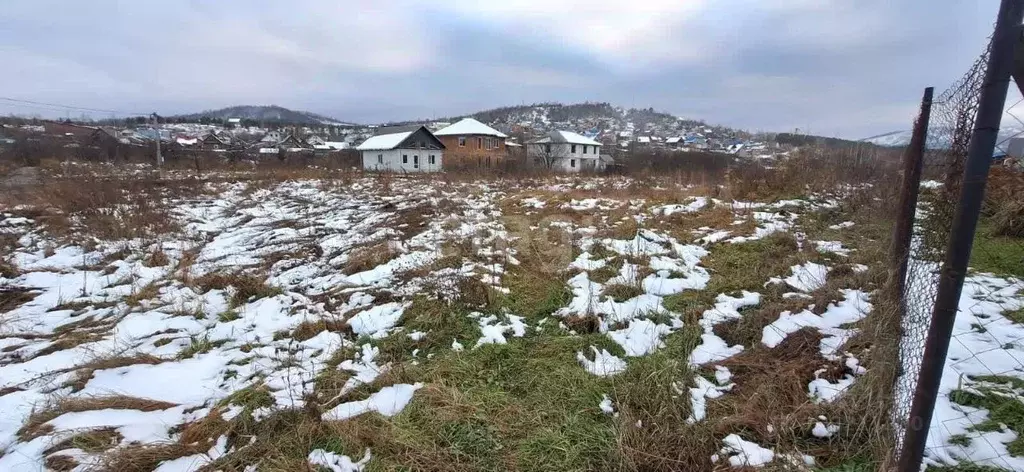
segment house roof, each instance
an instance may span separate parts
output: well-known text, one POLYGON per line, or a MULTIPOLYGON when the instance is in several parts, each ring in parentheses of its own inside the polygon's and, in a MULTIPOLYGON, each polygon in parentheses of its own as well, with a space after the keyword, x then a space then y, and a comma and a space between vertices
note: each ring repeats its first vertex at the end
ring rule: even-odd
POLYGON ((507 138, 508 136, 494 129, 479 121, 472 118, 466 118, 456 123, 446 127, 434 133, 437 136, 468 135, 478 135, 493 136, 501 138, 507 138))
MULTIPOLYGON (((369 150, 390 150, 398 147, 418 134, 422 133, 424 137, 430 140, 439 149, 445 149, 445 146, 424 125, 416 125, 412 126, 394 127, 381 128, 377 134, 371 137, 355 148, 360 151, 369 150)), ((410 145, 421 145, 423 142, 414 142, 410 145)))
POLYGON ((422 125, 413 124, 415 125, 390 126, 382 127, 378 128, 374 134, 376 136, 384 135, 389 134, 394 134, 404 132, 414 132, 418 130, 422 125))
POLYGON ((536 144, 551 143, 562 143, 588 145, 602 146, 602 143, 573 132, 567 131, 551 131, 543 138, 538 139, 531 142, 536 144))
POLYGON ((405 131, 407 132, 402 132, 386 134, 382 134, 371 137, 355 148, 357 150, 388 150, 393 149, 399 145, 415 131, 405 131))

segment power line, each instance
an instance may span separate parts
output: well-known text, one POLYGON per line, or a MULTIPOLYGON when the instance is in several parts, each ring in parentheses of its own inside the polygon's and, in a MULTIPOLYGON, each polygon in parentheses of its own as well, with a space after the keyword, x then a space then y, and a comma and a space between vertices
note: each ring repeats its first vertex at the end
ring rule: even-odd
POLYGON ((68 110, 85 111, 97 113, 108 113, 126 115, 148 115, 148 112, 130 112, 114 110, 82 107, 68 105, 26 100, 0 96, 0 100, 21 104, 54 107, 68 110))

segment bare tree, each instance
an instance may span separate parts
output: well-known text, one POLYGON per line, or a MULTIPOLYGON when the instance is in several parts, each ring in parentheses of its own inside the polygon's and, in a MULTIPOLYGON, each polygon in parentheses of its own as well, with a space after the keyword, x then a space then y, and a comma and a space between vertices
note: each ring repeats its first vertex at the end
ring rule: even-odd
POLYGON ((528 144, 528 157, 533 160, 534 164, 542 166, 547 169, 552 169, 558 160, 566 157, 566 145, 559 143, 554 143, 550 142, 532 143, 528 144))

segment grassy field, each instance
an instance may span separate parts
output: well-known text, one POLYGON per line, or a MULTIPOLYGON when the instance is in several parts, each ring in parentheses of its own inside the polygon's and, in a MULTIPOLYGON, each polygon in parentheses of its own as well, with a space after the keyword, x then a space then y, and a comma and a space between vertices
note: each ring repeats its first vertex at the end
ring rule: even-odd
MULTIPOLYGON (((273 176, 238 173, 158 180, 104 175, 51 180, 39 191, 0 206, 0 335, 0 468, 132 470, 624 470, 876 470, 890 459, 890 389, 897 370, 895 322, 883 296, 892 186, 852 186, 829 179, 800 186, 769 173, 734 175, 719 183, 664 178, 590 177, 477 179, 454 176, 405 177, 305 171, 273 176)), ((952 402, 993 410, 989 431, 1017 430, 1015 406, 1004 407, 997 396, 1021 387, 1010 378, 977 378, 979 385, 950 395, 952 402)), ((976 250, 976 269, 1018 276, 1010 254, 982 260, 976 250)), ((950 437, 947 442, 970 448, 980 436, 950 437)))

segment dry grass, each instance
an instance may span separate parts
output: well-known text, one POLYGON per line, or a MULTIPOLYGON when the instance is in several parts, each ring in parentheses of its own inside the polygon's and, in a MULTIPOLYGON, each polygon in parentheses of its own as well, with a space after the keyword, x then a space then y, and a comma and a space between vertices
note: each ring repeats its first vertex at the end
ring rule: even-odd
POLYGON ((133 445, 116 449, 103 457, 98 470, 108 472, 150 472, 156 469, 161 462, 167 461, 194 454, 206 452, 201 446, 175 443, 167 444, 141 445, 133 445))
POLYGON ((158 246, 146 256, 143 262, 146 267, 160 267, 168 265, 170 261, 168 257, 161 247, 158 246))
POLYGON ((30 290, 19 287, 4 287, 0 286, 0 313, 6 313, 15 309, 24 304, 33 300, 36 296, 30 290))
POLYGON ((399 254, 389 242, 382 242, 374 245, 361 247, 351 251, 344 266, 341 271, 344 275, 350 275, 370 270, 391 260, 399 254))
POLYGON ((67 449, 79 449, 91 454, 97 454, 108 450, 116 446, 123 440, 123 436, 118 432, 116 428, 101 428, 78 433, 51 446, 42 453, 48 455, 67 449))
POLYGON ((76 366, 76 374, 74 379, 68 383, 73 392, 82 391, 97 370, 111 369, 139 364, 154 365, 162 363, 163 359, 147 354, 138 354, 131 356, 114 356, 98 358, 76 366))
POLYGON ((986 192, 984 210, 990 221, 991 228, 994 235, 1018 238, 1024 238, 1024 176, 1021 172, 1001 167, 994 167, 990 173, 986 192))
POLYGON ((14 278, 18 276, 20 272, 16 266, 12 263, 4 259, 0 259, 0 277, 7 278, 14 278))
POLYGON ((50 343, 47 347, 40 350, 36 353, 36 357, 42 357, 56 352, 73 348, 83 344, 100 341, 104 338, 103 334, 93 332, 72 330, 68 330, 59 334, 57 338, 50 343))
POLYGON ((45 423, 66 413, 111 409, 136 410, 147 412, 168 409, 178 405, 161 401, 122 396, 98 396, 96 397, 69 397, 57 400, 39 411, 32 412, 25 424, 18 431, 18 437, 23 441, 28 441, 51 432, 53 427, 45 423))
POLYGON ((95 237, 102 239, 115 240, 153 237, 178 231, 175 221, 168 213, 166 203, 168 199, 194 196, 201 188, 186 182, 170 182, 132 178, 105 178, 83 177, 70 179, 48 179, 30 195, 25 203, 46 210, 36 219, 53 235, 73 242, 95 237))
POLYGON ((51 470, 57 472, 70 472, 79 466, 79 463, 72 457, 65 455, 51 455, 45 459, 44 464, 48 470, 51 470))
MULTIPOLYGON (((644 358, 631 358, 629 370, 614 379, 599 378, 582 371, 573 356, 593 344, 617 352, 618 346, 596 332, 596 317, 563 320, 579 337, 533 335, 501 345, 450 353, 452 339, 471 344, 480 330, 466 312, 476 307, 506 308, 535 322, 568 303, 564 269, 574 254, 570 243, 558 246, 535 240, 516 241, 521 266, 509 266, 503 282, 512 292, 506 296, 497 295, 483 284, 466 281, 457 300, 445 302, 418 295, 400 320, 405 329, 427 331, 427 337, 416 343, 401 335, 373 342, 382 350, 379 361, 397 363, 381 383, 423 381, 427 383, 401 415, 387 419, 371 413, 340 423, 321 423, 317 409, 282 411, 256 423, 244 414, 229 422, 214 417, 185 427, 179 443, 120 448, 103 462, 105 470, 152 470, 160 461, 205 451, 219 434, 227 434, 231 444, 255 443, 216 462, 209 469, 238 470, 257 463, 261 470, 307 470, 306 455, 316 447, 360 457, 365 446, 372 448, 375 458, 370 467, 379 470, 713 470, 707 458, 721 447, 721 437, 732 432, 787 453, 797 447, 818 455, 828 467, 852 455, 852 446, 877 448, 883 429, 875 420, 885 415, 884 381, 886 342, 873 314, 851 348, 872 347, 870 354, 857 356, 870 365, 868 374, 857 381, 857 397, 828 408, 829 418, 844 425, 844 432, 827 448, 807 436, 807 420, 824 411, 807 400, 807 383, 819 367, 828 366, 827 379, 842 374, 841 366, 828 363, 819 355, 817 333, 796 332, 775 350, 758 346, 761 328, 785 309, 796 309, 801 302, 787 301, 762 286, 767 277, 786 275, 789 265, 814 257, 797 250, 792 236, 780 235, 743 245, 715 245, 705 262, 713 276, 708 291, 670 298, 671 310, 684 312, 687 328, 666 338, 668 347, 644 358), (689 386, 694 374, 684 362, 697 338, 695 320, 718 293, 742 289, 765 292, 764 305, 744 312, 744 324, 721 327, 724 338, 741 341, 751 349, 725 363, 733 372, 738 387, 710 405, 709 421, 693 425, 685 424, 690 411, 688 396, 672 390, 675 381, 689 386), (615 420, 596 409, 602 393, 610 393, 621 416, 615 420), (437 356, 417 367, 407 363, 414 347, 437 356), (775 433, 767 432, 766 423, 775 426, 775 433)), ((260 278, 235 274, 212 274, 192 279, 183 260, 183 279, 206 290, 234 287, 239 295, 232 305, 273 292, 260 278)), ((696 226, 732 227, 735 216, 729 208, 707 208, 697 213, 649 223, 687 241, 696 226)), ((799 195, 811 190, 776 176, 756 174, 730 176, 751 181, 725 191, 732 196, 799 195)), ((622 194, 632 198, 678 202, 684 191, 659 189, 652 178, 630 188, 575 191, 549 198, 584 198, 622 194)), ((346 274, 372 269, 396 254, 379 255, 385 247, 373 246, 354 250, 346 274)), ((325 330, 345 331, 344 324, 312 320, 297 327, 291 336, 301 341, 325 330)), ((814 294, 816 303, 828 304, 838 287, 848 288, 852 274, 838 267, 832 272, 837 284, 814 294)), ((399 214, 399 230, 416 232, 427 213, 420 209, 399 214)), ((317 382, 319 398, 329 398, 346 378, 337 376, 317 382)), ((471 250, 454 250, 444 264, 457 266, 471 250)), ((840 179, 799 176, 816 186, 835 185, 840 179)), ((394 175, 377 176, 377 187, 387 190, 396 186, 394 175)), ((632 238, 637 230, 627 222, 609 232, 632 238)), ((539 212, 519 221, 524 233, 543 216, 539 212)), ((634 292, 611 287, 612 296, 627 297, 634 292)), ((282 171, 272 178, 293 178, 301 174, 282 171)), ((37 418, 35 429, 46 427, 37 418)), ((785 175, 797 176, 792 166, 785 175)), ((858 247, 857 258, 868 252, 858 247)))
POLYGON ((767 439, 773 434, 764 429, 770 424, 779 427, 792 423, 792 419, 806 420, 815 407, 809 400, 807 386, 816 371, 827 365, 829 369, 821 376, 833 382, 841 377, 843 367, 831 364, 820 357, 820 341, 823 335, 812 329, 803 329, 787 336, 785 340, 772 350, 757 346, 720 363, 731 370, 736 387, 714 405, 713 415, 721 418, 717 423, 722 431, 746 431, 757 434, 767 439))
POLYGON ((411 208, 399 211, 393 221, 389 226, 399 231, 403 241, 424 231, 426 224, 437 216, 432 207, 425 205, 419 205, 411 208))
POLYGON ((313 321, 305 321, 296 326, 290 337, 296 341, 301 342, 312 338, 323 331, 327 331, 341 333, 347 333, 351 334, 351 329, 345 321, 337 320, 320 319, 313 321))
POLYGON ((134 444, 112 450, 101 458, 98 470, 113 472, 148 472, 156 469, 161 462, 208 451, 219 437, 225 434, 232 434, 233 424, 226 421, 221 417, 219 410, 215 409, 209 414, 200 420, 176 427, 174 432, 179 433, 178 442, 153 444, 134 444))
POLYGON ((128 306, 133 307, 139 306, 142 302, 156 298, 158 296, 160 287, 154 281, 136 290, 135 292, 124 298, 124 301, 128 306))
POLYGON ((181 257, 175 270, 175 275, 184 285, 193 285, 192 268, 197 260, 200 252, 199 248, 195 248, 183 252, 181 257))
POLYGON ((646 293, 641 287, 635 285, 613 284, 605 286, 603 294, 617 302, 624 302, 628 300, 646 293))
POLYGON ((231 286, 234 290, 230 301, 232 307, 238 307, 253 299, 257 299, 274 296, 282 293, 281 289, 267 284, 264 278, 240 272, 236 273, 213 272, 194 279, 194 284, 204 292, 216 289, 223 290, 231 286))

